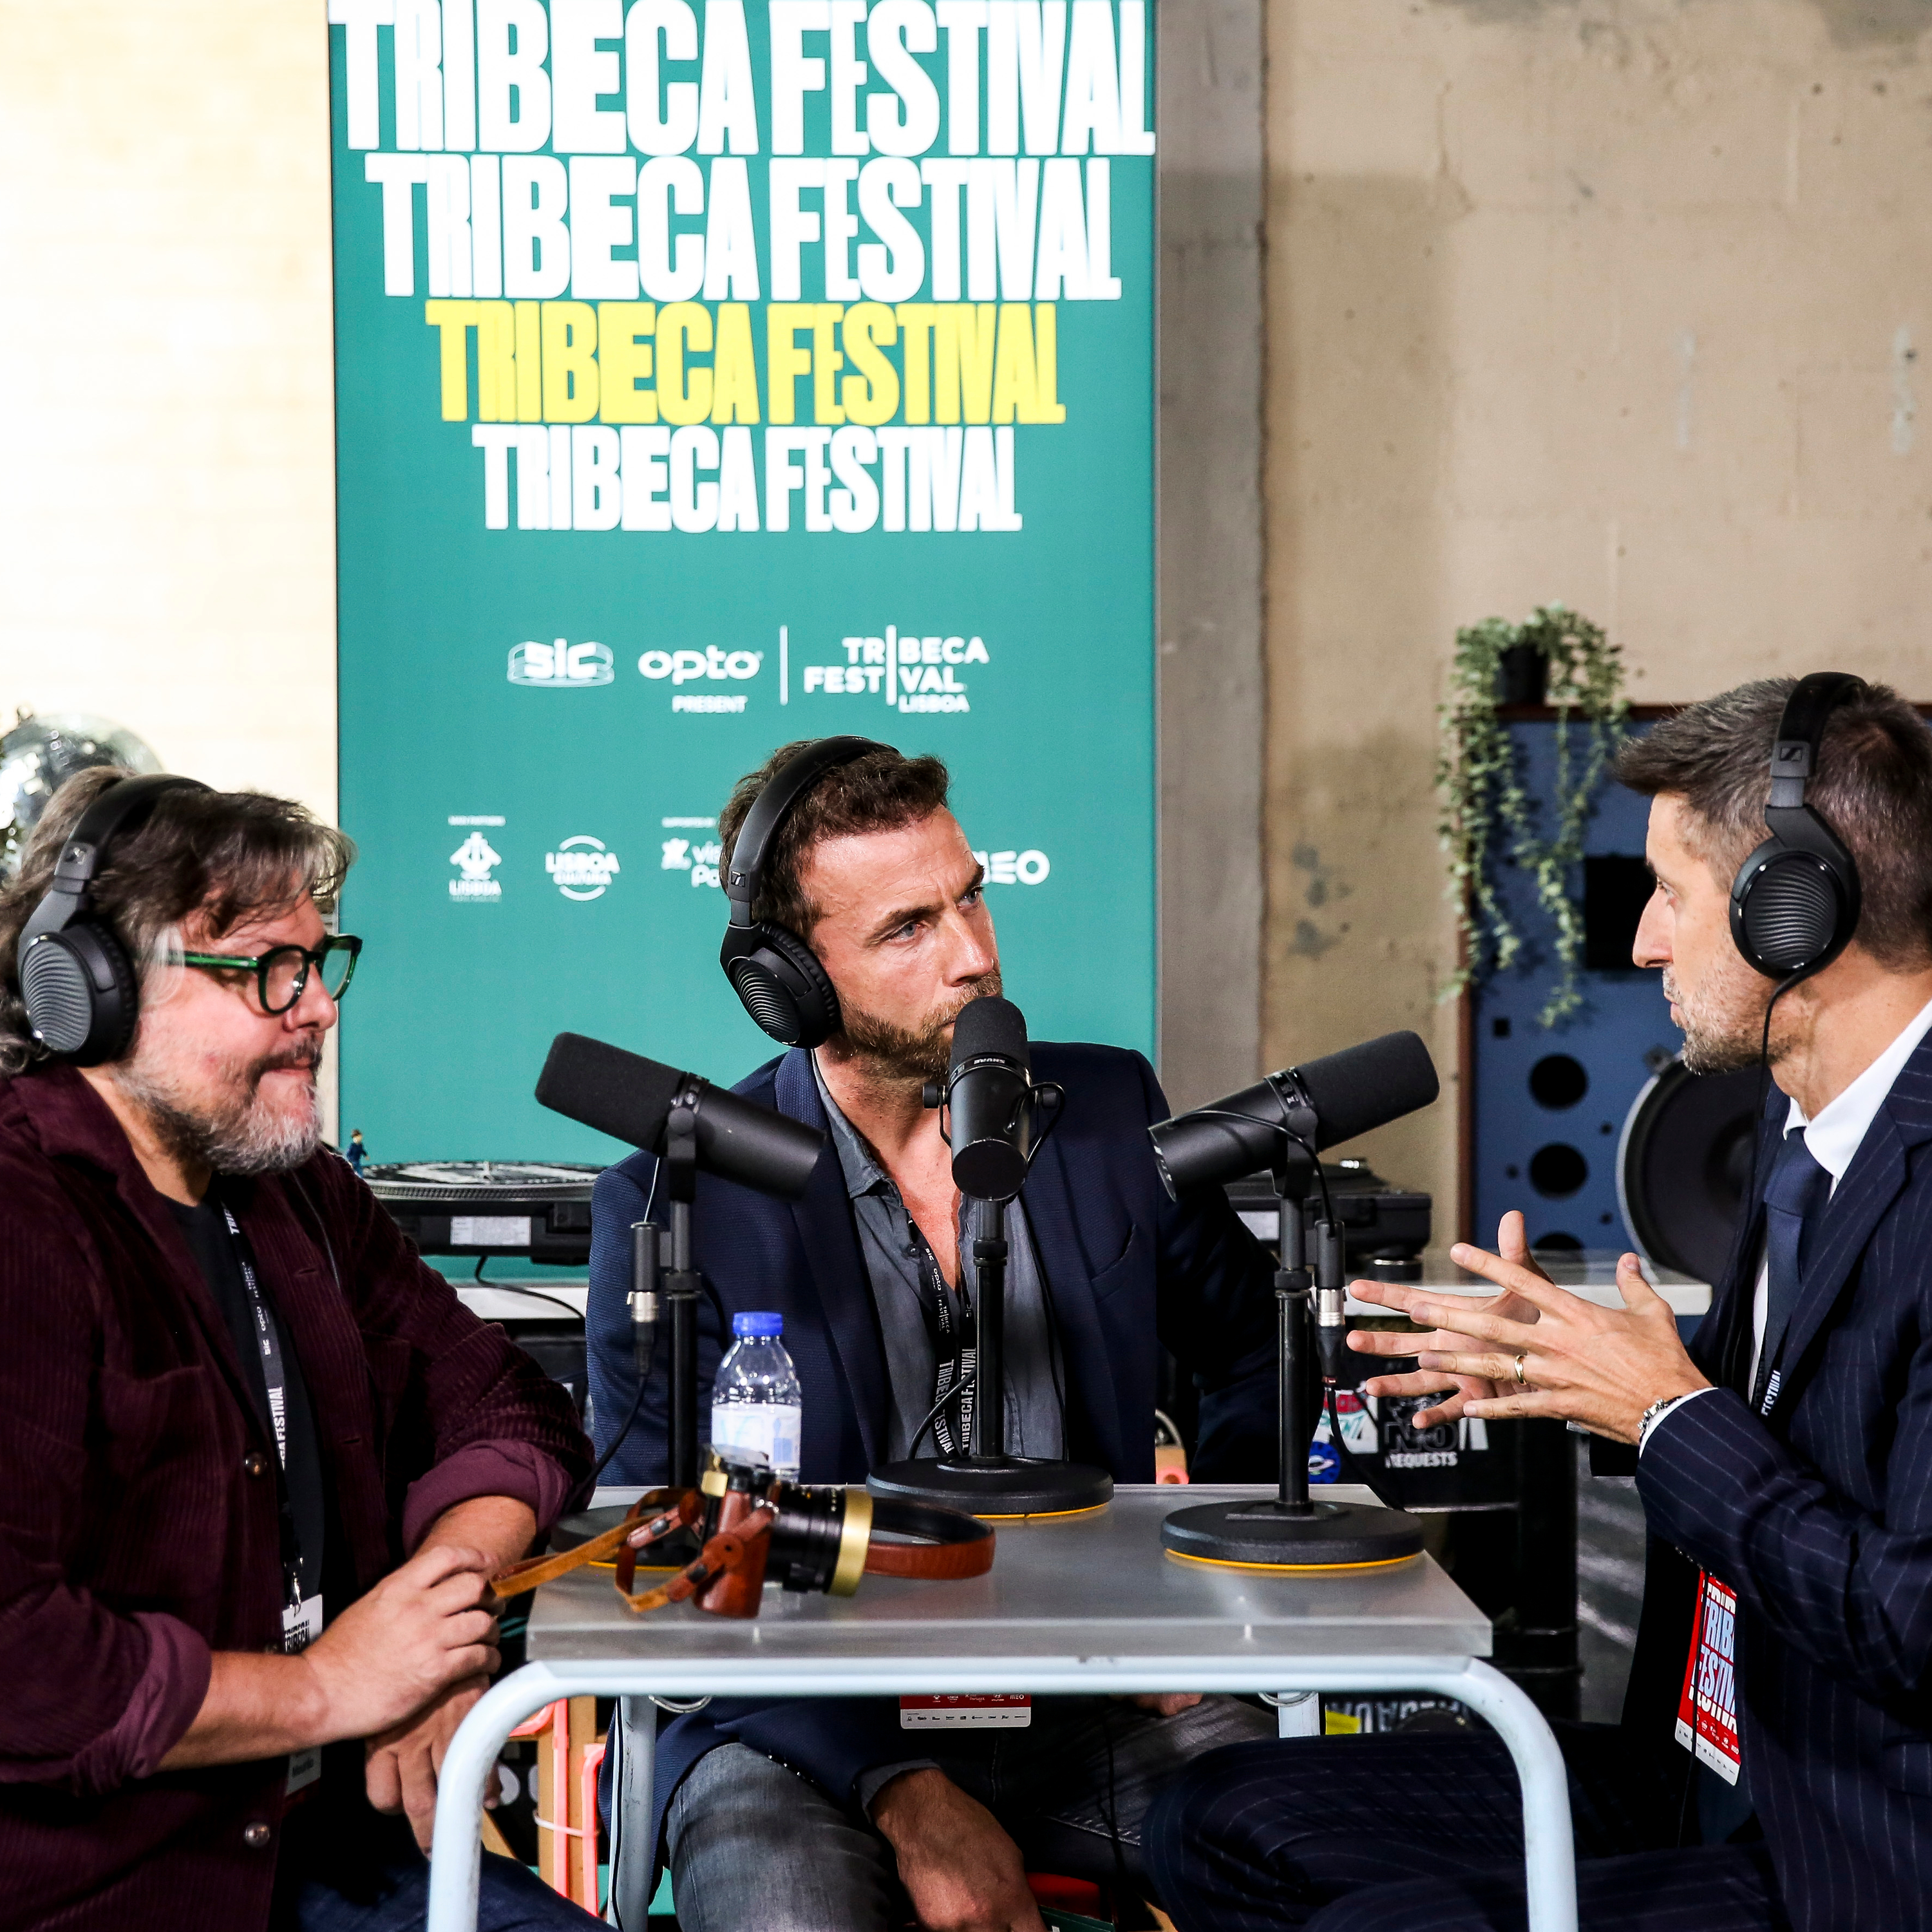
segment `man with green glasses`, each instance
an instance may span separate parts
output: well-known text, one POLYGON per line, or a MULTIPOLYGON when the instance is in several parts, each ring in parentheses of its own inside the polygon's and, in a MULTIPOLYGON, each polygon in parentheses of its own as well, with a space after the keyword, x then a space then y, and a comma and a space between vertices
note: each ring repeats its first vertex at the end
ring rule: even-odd
MULTIPOLYGON (((591 1458, 568 1396, 427 1268, 344 1160, 321 1147, 316 1072, 362 946, 326 924, 353 847, 288 800, 94 769, 56 794, 0 902, 0 1862, 7 1924, 400 1932, 422 1924, 437 1770, 449 1736, 500 1662, 492 1574, 525 1552, 585 1483, 591 1458)), ((485 1858, 480 1926, 491 1932, 594 1924, 511 1860, 485 1858)))

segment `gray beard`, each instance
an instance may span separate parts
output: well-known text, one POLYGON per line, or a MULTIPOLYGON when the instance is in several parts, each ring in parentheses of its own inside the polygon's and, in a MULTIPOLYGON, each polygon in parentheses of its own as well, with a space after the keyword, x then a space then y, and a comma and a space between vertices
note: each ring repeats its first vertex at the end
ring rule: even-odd
MULTIPOLYGON (((1664 991, 1678 1006, 1684 1040, 1680 1057, 1688 1071, 1700 1075, 1736 1072, 1757 1066, 1763 1048, 1763 1009, 1751 1010, 1742 999, 1702 1000, 1696 1010, 1686 1004, 1681 990, 1673 986, 1666 972, 1664 991)), ((1770 1044, 1767 1064, 1775 1065, 1784 1058, 1786 1046, 1774 1035, 1770 1044)))
POLYGON ((305 1163, 320 1144, 321 1121, 313 1093, 305 1115, 280 1117, 260 1102, 259 1083, 266 1071, 292 1064, 285 1059, 254 1063, 231 1062, 227 1068, 229 1100, 217 1108, 188 1105, 166 1077, 145 1066, 140 1052, 115 1071, 116 1084, 145 1115, 158 1138, 177 1160, 204 1165, 218 1174, 240 1177, 290 1171, 305 1163))

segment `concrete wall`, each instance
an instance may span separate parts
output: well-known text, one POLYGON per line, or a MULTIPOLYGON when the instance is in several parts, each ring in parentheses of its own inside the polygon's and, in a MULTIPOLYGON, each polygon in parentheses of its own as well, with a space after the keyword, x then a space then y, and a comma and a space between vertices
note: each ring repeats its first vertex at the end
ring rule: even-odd
MULTIPOLYGON (((1924 631, 1932 595, 1932 399, 1921 355, 1932 342, 1932 225, 1924 215, 1932 140, 1928 0, 1274 0, 1268 30, 1267 908, 1262 1058, 1272 1066, 1403 1024, 1420 1028, 1453 1066, 1454 1012, 1433 1002, 1454 955, 1433 830, 1434 710, 1458 625, 1558 599, 1596 617, 1624 647, 1636 700, 1688 700, 1752 676, 1843 666, 1932 695, 1924 631)), ((1454 1201, 1454 1108, 1447 1106, 1366 1142, 1390 1174, 1454 1201)))
POLYGON ((1176 1107, 1195 1106, 1246 1084, 1259 1071, 1262 914, 1262 798, 1264 739, 1262 508, 1264 35, 1260 0, 1172 0, 1159 9, 1160 399, 1160 1072, 1176 1107))

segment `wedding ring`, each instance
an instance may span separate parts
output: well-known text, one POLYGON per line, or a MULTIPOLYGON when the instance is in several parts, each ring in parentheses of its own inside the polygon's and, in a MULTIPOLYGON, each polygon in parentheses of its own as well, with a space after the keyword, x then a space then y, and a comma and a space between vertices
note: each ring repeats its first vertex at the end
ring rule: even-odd
POLYGON ((1520 1387, 1527 1385, 1524 1368, 1526 1352, 1520 1352, 1514 1357, 1514 1365, 1516 1381, 1520 1387))

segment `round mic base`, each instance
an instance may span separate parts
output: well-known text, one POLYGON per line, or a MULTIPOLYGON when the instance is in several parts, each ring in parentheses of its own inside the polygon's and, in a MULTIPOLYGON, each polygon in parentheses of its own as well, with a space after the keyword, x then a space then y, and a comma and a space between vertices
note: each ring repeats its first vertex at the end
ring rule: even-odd
POLYGON ((1274 1499, 1204 1504, 1175 1511, 1164 1520, 1161 1532, 1162 1546, 1173 1554, 1194 1560, 1243 1567, 1283 1570, 1364 1567, 1402 1561, 1418 1554, 1423 1548, 1424 1527, 1419 1519, 1396 1510, 1364 1505, 1316 1502, 1307 1515, 1294 1514, 1274 1499))
POLYGON ((929 1502, 992 1519, 1071 1514, 1098 1508, 1112 1501, 1114 1479, 1102 1468, 1070 1462, 1004 1456, 985 1458, 960 1457, 903 1460, 881 1466, 868 1477, 866 1486, 873 1496, 929 1502))

